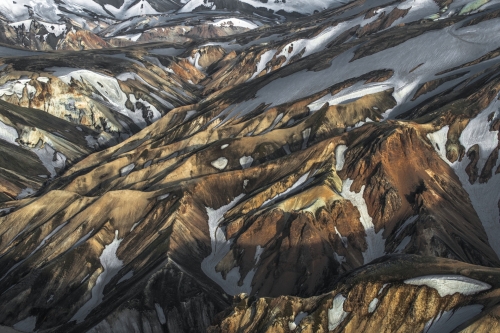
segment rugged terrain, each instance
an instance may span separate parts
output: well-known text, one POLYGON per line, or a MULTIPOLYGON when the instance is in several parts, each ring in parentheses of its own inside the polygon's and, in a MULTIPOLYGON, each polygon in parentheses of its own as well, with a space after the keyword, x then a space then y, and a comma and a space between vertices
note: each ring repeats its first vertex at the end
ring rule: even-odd
POLYGON ((500 166, 498 162, 500 119, 500 3, 496 1, 409 0, 278 2, 257 6, 256 1, 223 2, 92 2, 92 8, 67 0, 49 4, 57 17, 38 17, 34 4, 27 18, 15 10, 0 9, 4 17, 0 86, 0 325, 26 332, 500 332, 500 166), (41 20, 65 23, 60 35, 42 40, 45 27, 41 20), (126 9, 140 3, 145 12, 132 17, 126 9), (71 34, 80 34, 85 47, 77 47, 71 34), (92 9, 95 26, 84 20, 92 9), (27 19, 26 25, 12 24, 27 19))

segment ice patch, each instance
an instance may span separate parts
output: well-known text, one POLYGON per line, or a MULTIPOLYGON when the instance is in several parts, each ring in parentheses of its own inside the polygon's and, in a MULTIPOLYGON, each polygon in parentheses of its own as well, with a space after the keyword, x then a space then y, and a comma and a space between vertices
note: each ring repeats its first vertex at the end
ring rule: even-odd
POLYGON ((104 269, 97 279, 95 285, 92 289, 92 298, 80 308, 70 320, 70 322, 75 320, 79 323, 83 322, 90 312, 102 302, 104 296, 103 292, 105 287, 120 270, 123 266, 123 261, 119 260, 115 253, 123 239, 118 239, 118 229, 115 232, 115 237, 111 244, 107 244, 100 257, 100 262, 104 269))
POLYGON ((328 311, 328 330, 331 331, 337 328, 347 316, 350 313, 343 310, 343 305, 346 298, 341 295, 343 294, 338 294, 333 300, 332 309, 331 307, 328 311))
POLYGON ((367 250, 363 253, 364 263, 366 264, 384 255, 385 251, 385 242, 383 238, 383 230, 379 230, 379 232, 375 234, 375 228, 373 224, 372 219, 369 215, 365 201, 363 197, 365 186, 364 184, 359 193, 351 192, 350 190, 353 180, 347 179, 343 184, 341 195, 347 200, 349 200, 358 210, 360 214, 360 221, 365 230, 366 236, 367 250))
POLYGON ((253 158, 250 156, 244 156, 239 159, 240 165, 241 165, 243 169, 249 168, 252 164, 253 162, 253 158))
POLYGON ((492 285, 460 275, 428 275, 405 280, 404 283, 414 285, 424 285, 436 289, 441 297, 454 294, 458 292, 464 295, 471 295, 490 289, 492 285))
POLYGON ((226 167, 228 163, 228 159, 224 157, 221 157, 216 160, 211 162, 211 165, 220 170, 222 170, 226 167))

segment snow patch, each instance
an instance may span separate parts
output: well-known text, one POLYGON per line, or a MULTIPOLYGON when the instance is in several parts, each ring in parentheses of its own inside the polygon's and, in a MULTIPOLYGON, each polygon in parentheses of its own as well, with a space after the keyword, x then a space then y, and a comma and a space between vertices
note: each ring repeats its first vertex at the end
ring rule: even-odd
POLYGON ((405 280, 404 283, 414 285, 424 285, 436 289, 441 297, 454 294, 458 292, 464 295, 471 295, 490 289, 492 285, 460 275, 428 275, 405 280))
POLYGON ((243 169, 249 168, 252 164, 253 162, 253 158, 250 156, 244 156, 239 159, 240 165, 241 165, 243 169))
POLYGON ((309 315, 307 312, 300 312, 294 319, 294 321, 290 321, 288 325, 289 325, 289 329, 292 331, 295 330, 302 320, 303 319, 309 315))
POLYGON ((100 257, 100 262, 103 267, 103 271, 98 277, 95 285, 92 289, 92 298, 80 308, 70 320, 70 322, 75 320, 79 323, 83 322, 90 312, 102 302, 104 296, 103 292, 105 287, 120 270, 123 266, 123 261, 119 260, 116 254, 118 248, 123 239, 118 239, 118 230, 116 230, 114 240, 108 245, 106 245, 100 257))
POLYGON ((223 278, 221 273, 216 271, 216 266, 227 254, 230 250, 232 242, 231 240, 226 240, 225 231, 218 226, 224 221, 224 215, 231 209, 236 206, 241 199, 246 195, 241 193, 228 204, 217 209, 206 207, 208 218, 208 223, 212 249, 212 253, 202 261, 201 267, 204 273, 222 288, 230 295, 235 295, 241 293, 245 293, 250 294, 251 290, 251 284, 255 271, 253 270, 247 274, 242 285, 239 285, 240 276, 238 267, 233 268, 226 276, 226 279, 223 278))
POLYGON ((371 313, 373 313, 375 311, 379 301, 378 298, 374 298, 370 303, 368 308, 368 312, 371 313))
POLYGON ((338 145, 335 150, 336 168, 336 170, 337 172, 342 170, 344 166, 345 162, 345 151, 349 148, 345 145, 338 145))
POLYGON ((212 25, 220 27, 225 27, 232 26, 244 28, 249 29, 255 29, 259 26, 252 22, 245 20, 237 18, 224 18, 226 19, 221 19, 214 22, 212 25))
POLYGON ((360 221, 365 230, 366 236, 367 250, 363 253, 364 263, 366 264, 384 255, 385 251, 385 242, 383 238, 383 230, 379 230, 379 232, 375 234, 375 227, 367 209, 366 203, 363 197, 365 186, 364 184, 359 193, 351 192, 350 190, 353 180, 347 179, 343 184, 341 195, 347 200, 349 200, 358 210, 360 214, 360 221))
POLYGON ((23 189, 18 195, 16 198, 18 200, 23 199, 37 192, 33 189, 28 187, 28 188, 23 189))
POLYGON ((216 160, 211 162, 211 165, 216 168, 220 170, 222 170, 226 167, 228 163, 228 159, 224 157, 221 157, 216 160))
POLYGON ((135 167, 135 163, 132 163, 128 165, 122 168, 121 167, 120 173, 121 177, 127 176, 135 167))
POLYGON ((346 299, 342 294, 338 294, 333 300, 332 309, 331 307, 328 311, 328 329, 331 331, 337 328, 347 316, 350 313, 343 310, 343 305, 346 299))
POLYGON ((17 130, 13 127, 9 126, 4 123, 0 121, 0 139, 8 142, 15 145, 19 145, 16 141, 17 138, 18 140, 18 134, 17 130))

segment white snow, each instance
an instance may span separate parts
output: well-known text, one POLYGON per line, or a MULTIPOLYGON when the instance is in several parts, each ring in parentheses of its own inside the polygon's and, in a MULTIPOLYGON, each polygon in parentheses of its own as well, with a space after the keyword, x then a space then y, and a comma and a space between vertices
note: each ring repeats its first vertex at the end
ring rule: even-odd
POLYGON ((90 312, 102 302, 104 296, 103 293, 105 287, 120 270, 123 266, 123 261, 119 260, 115 253, 123 239, 118 239, 118 230, 116 230, 114 240, 108 246, 107 244, 100 257, 100 262, 103 267, 103 271, 98 277, 95 285, 92 289, 92 298, 80 308, 73 316, 70 320, 70 322, 75 320, 79 323, 83 322, 90 312))
POLYGON ((260 56, 260 59, 257 65, 257 67, 256 71, 248 81, 252 80, 258 76, 266 67, 267 63, 272 60, 274 55, 277 51, 278 50, 269 50, 260 56))
POLYGON ((0 1, 0 11, 9 21, 14 22, 22 20, 28 20, 30 17, 28 9, 26 6, 30 6, 34 10, 35 18, 53 22, 55 22, 59 20, 58 14, 61 13, 53 0, 11 0, 7 1, 0 1))
POLYGON ((286 12, 296 12, 304 14, 313 14, 315 10, 320 11, 331 7, 335 7, 341 5, 344 1, 334 0, 300 0, 274 1, 268 1, 264 3, 260 0, 242 0, 240 1, 251 5, 256 8, 263 7, 272 10, 276 12, 282 10, 286 12))
POLYGON ((167 323, 165 315, 162 307, 157 303, 154 303, 155 307, 158 318, 161 324, 163 325, 167 323))
POLYGON ((128 165, 122 168, 121 167, 120 173, 121 177, 126 176, 135 168, 135 163, 132 163, 128 165))
POLYGON ((28 188, 23 189, 20 193, 16 198, 17 200, 23 199, 35 193, 36 191, 33 189, 28 187, 28 188))
POLYGON ((273 121, 269 128, 268 128, 260 134, 265 134, 273 130, 278 123, 280 122, 283 117, 284 114, 282 113, 280 113, 273 121))
POLYGON ((436 289, 441 297, 454 294, 458 292, 464 295, 471 295, 490 289, 492 285, 460 275, 428 275, 405 280, 404 283, 414 285, 424 285, 436 289))
MULTIPOLYGON (((461 23, 438 30, 429 31, 398 45, 351 62, 354 55, 355 47, 333 58, 331 66, 321 71, 298 71, 270 82, 260 88, 252 99, 227 107, 229 113, 225 121, 237 116, 241 117, 254 110, 263 103, 271 107, 303 98, 319 92, 330 86, 375 70, 391 69, 395 72, 391 78, 382 83, 362 84, 352 86, 340 92, 344 96, 362 88, 378 87, 382 84, 395 89, 393 95, 398 105, 393 109, 386 111, 384 117, 394 117, 419 103, 423 100, 431 97, 451 87, 464 77, 449 82, 413 101, 410 100, 420 85, 425 82, 436 79, 435 73, 471 61, 493 50, 500 42, 500 35, 496 33, 500 19, 492 19, 467 28, 460 28, 461 23)), ((471 66, 468 76, 476 73, 481 64, 476 67, 471 66)))
POLYGON ((371 313, 373 313, 375 311, 379 301, 378 298, 374 298, 370 303, 368 308, 368 312, 371 313))
POLYGON ((125 35, 119 36, 115 36, 115 38, 121 39, 125 39, 130 41, 137 42, 137 41, 142 35, 142 33, 138 33, 138 34, 125 35))
POLYGON ((237 18, 223 18, 225 19, 216 20, 212 25, 221 27, 228 26, 232 26, 244 28, 249 29, 254 29, 258 28, 258 25, 250 21, 237 18))
POLYGON ((344 166, 345 162, 345 151, 349 148, 345 145, 338 145, 335 149, 336 170, 337 172, 342 170, 344 166))
POLYGON ((294 321, 290 321, 289 324, 289 329, 293 331, 294 330, 295 330, 302 320, 303 319, 309 315, 307 312, 300 312, 294 319, 294 321))
POLYGON ((47 83, 45 84, 49 83, 50 79, 47 77, 39 77, 38 76, 37 81, 44 83, 47 83))
POLYGON ((49 172, 51 175, 51 177, 55 177, 57 174, 56 168, 60 170, 64 168, 66 163, 66 156, 61 153, 54 150, 50 144, 46 143, 42 147, 38 148, 31 149, 38 157, 44 166, 49 172))
POLYGON ((26 89, 30 100, 36 93, 36 88, 28 83, 32 80, 28 78, 29 79, 20 79, 6 82, 4 85, 0 86, 0 97, 5 95, 10 96, 16 94, 18 98, 22 98, 24 89, 26 89))
POLYGON ((253 158, 250 156, 244 156, 239 159, 240 165, 241 165, 243 169, 249 168, 252 164, 253 162, 253 158))
POLYGON ((113 14, 113 16, 120 20, 125 20, 132 17, 142 15, 161 14, 155 10, 148 2, 144 0, 140 1, 132 0, 124 0, 123 5, 118 9, 112 5, 106 4, 104 6, 105 9, 113 14))
POLYGON ((13 325, 13 328, 19 331, 24 332, 34 332, 36 325, 37 317, 35 316, 30 316, 19 322, 13 325))
POLYGON ((438 153, 441 158, 449 163, 446 157, 446 148, 447 136, 449 129, 449 127, 450 126, 446 125, 436 132, 432 133, 429 133, 427 136, 428 138, 431 142, 434 148, 438 153))
POLYGON ((328 330, 333 330, 337 328, 347 316, 350 313, 343 310, 343 305, 346 298, 341 294, 337 294, 333 300, 332 309, 331 307, 328 311, 328 330))
POLYGON ((13 127, 7 125, 1 121, 0 122, 0 139, 8 142, 15 145, 19 145, 16 141, 17 138, 18 140, 18 134, 17 130, 13 127))
POLYGON ((205 2, 205 0, 191 0, 186 3, 187 2, 183 1, 182 2, 187 4, 178 11, 180 13, 182 13, 191 12, 197 8, 201 6, 209 7, 213 7, 215 3, 211 2, 205 2))
POLYGON ((159 201, 163 200, 169 197, 170 193, 169 193, 162 195, 157 198, 158 202, 159 201))
POLYGON ((321 109, 326 102, 329 106, 336 105, 352 101, 360 98, 367 95, 377 93, 393 88, 389 85, 385 84, 372 84, 353 91, 349 91, 349 89, 344 90, 334 95, 333 96, 329 94, 308 105, 310 112, 315 112, 321 109))
POLYGON ((188 120, 196 114, 198 112, 195 110, 189 110, 191 111, 187 111, 186 114, 186 115, 183 121, 187 121, 188 120))
POLYGON ((226 149, 229 145, 230 144, 225 144, 221 146, 221 150, 222 150, 226 149))
POLYGON ((211 162, 211 165, 220 170, 222 170, 226 167, 228 163, 228 159, 224 157, 221 157, 216 160, 211 162))
POLYGON ((440 312, 438 316, 432 319, 427 322, 424 328, 423 333, 436 333, 451 332, 457 327, 463 323, 476 316, 482 312, 483 305, 476 304, 474 305, 469 305, 456 309, 448 311, 440 312))
POLYGON ((347 237, 343 237, 341 233, 338 230, 336 226, 334 228, 336 233, 339 237, 344 247, 347 248, 348 246, 348 241, 347 237))
POLYGON ((240 279, 239 268, 235 267, 226 275, 226 279, 223 278, 221 273, 216 271, 216 266, 227 254, 230 250, 232 242, 231 240, 226 240, 225 231, 218 226, 224 221, 224 214, 237 205, 237 204, 246 194, 240 194, 228 204, 217 209, 206 207, 208 218, 208 223, 212 249, 212 253, 202 261, 201 267, 204 273, 222 288, 227 294, 234 295, 241 293, 245 293, 250 294, 251 290, 251 284, 255 271, 253 270, 247 274, 241 286, 238 283, 240 279))
MULTIPOLYGON (((141 112, 135 112, 129 109, 125 106, 128 98, 126 94, 122 91, 116 78, 95 72, 83 69, 62 67, 51 67, 44 70, 51 73, 70 86, 72 79, 87 83, 91 85, 98 91, 114 110, 126 116, 132 120, 140 127, 143 128, 147 125, 143 117, 141 112)), ((124 73, 118 76, 121 79, 136 79, 154 89, 156 89, 146 83, 141 77, 134 73, 124 73)), ((159 116, 159 112, 154 114, 157 119, 159 116)), ((120 55, 116 55, 112 57, 120 57, 120 55)))
POLYGON ((365 230, 366 236, 367 250, 363 253, 364 263, 366 264, 384 255, 385 251, 385 242, 383 238, 383 230, 379 230, 379 232, 375 234, 375 228, 367 209, 366 203, 363 197, 365 185, 363 185, 359 193, 352 192, 350 190, 353 180, 347 179, 343 184, 341 195, 347 200, 349 200, 358 210, 360 214, 360 221, 365 230))
MULTIPOLYGON (((470 162, 466 155, 461 161, 450 163, 446 157, 446 149, 445 144, 449 128, 447 125, 437 132, 428 135, 436 150, 443 160, 449 164, 458 176, 463 187, 467 191, 472 204, 482 223, 489 241, 490 245, 500 257, 500 254, 500 219, 498 205, 500 198, 500 174, 494 174, 494 168, 492 178, 486 183, 480 183, 477 180, 473 185, 469 181, 469 177, 465 171, 465 169, 470 162)), ((489 131, 491 122, 488 121, 488 116, 492 113, 496 114, 493 120, 499 116, 500 101, 495 98, 493 102, 475 118, 470 121, 461 134, 459 140, 467 152, 469 148, 475 144, 479 144, 479 159, 477 165, 480 173, 489 156, 498 143, 497 131, 489 131)))

